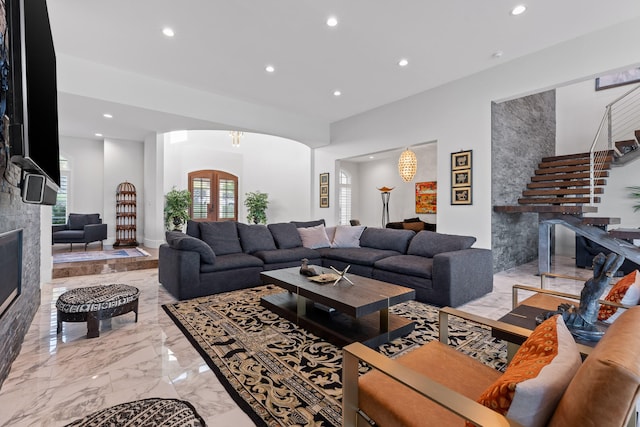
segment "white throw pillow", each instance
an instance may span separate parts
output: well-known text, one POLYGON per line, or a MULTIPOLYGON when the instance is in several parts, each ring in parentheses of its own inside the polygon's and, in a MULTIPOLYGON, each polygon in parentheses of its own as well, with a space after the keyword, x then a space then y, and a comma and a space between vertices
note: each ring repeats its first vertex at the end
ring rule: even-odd
POLYGON ((335 235, 332 242, 331 247, 336 248, 356 248, 360 247, 360 237, 366 226, 348 226, 338 225, 336 228, 335 235))
POLYGON ((303 228, 299 228, 297 229, 303 243, 304 247, 313 249, 329 247, 332 245, 326 233, 324 225, 318 225, 318 226, 303 228))

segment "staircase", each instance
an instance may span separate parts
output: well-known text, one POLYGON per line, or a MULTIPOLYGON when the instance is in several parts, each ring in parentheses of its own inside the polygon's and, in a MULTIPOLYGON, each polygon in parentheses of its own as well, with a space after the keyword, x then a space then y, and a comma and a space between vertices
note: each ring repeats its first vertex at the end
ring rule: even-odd
POLYGON ((508 206, 494 206, 494 212, 519 213, 531 212, 539 214, 539 273, 550 272, 551 229, 553 225, 560 224, 614 252, 621 254, 635 263, 640 264, 640 249, 624 240, 613 237, 603 229, 592 225, 608 225, 621 223, 619 218, 588 217, 583 215, 598 212, 595 204, 600 203, 610 168, 625 165, 640 158, 640 129, 628 129, 632 122, 635 127, 640 116, 640 85, 606 106, 606 111, 589 152, 543 158, 516 205, 508 206), (607 147, 597 150, 596 148, 606 123, 608 131, 607 147), (615 135, 623 135, 622 138, 633 135, 636 139, 622 139, 612 142, 615 135), (614 120, 614 112, 624 118, 614 120), (618 127, 613 131, 614 124, 618 127))

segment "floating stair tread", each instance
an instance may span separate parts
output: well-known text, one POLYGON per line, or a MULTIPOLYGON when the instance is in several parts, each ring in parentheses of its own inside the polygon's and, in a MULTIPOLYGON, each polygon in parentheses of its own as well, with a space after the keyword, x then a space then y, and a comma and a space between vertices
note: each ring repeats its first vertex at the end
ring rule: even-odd
MULTIPOLYGON (((522 195, 527 197, 532 196, 548 196, 559 195, 557 196, 567 195, 590 194, 590 190, 589 186, 584 188, 559 189, 543 190, 538 189, 534 190, 527 190, 523 191, 522 195)), ((594 187, 594 194, 603 194, 605 190, 601 187, 594 187)))
MULTIPOLYGON (((578 204, 582 203, 586 204, 591 202, 589 197, 556 197, 554 198, 522 198, 518 199, 518 204, 578 204)), ((593 203, 600 203, 600 198, 598 197, 594 197, 593 203)))
POLYGON ((621 220, 620 218, 606 217, 583 217, 582 223, 588 225, 599 225, 597 226, 620 224, 621 220))
MULTIPOLYGON (((581 153, 564 155, 547 157, 543 158, 541 162, 550 162, 562 160, 582 158, 584 157, 589 158, 591 154, 587 152, 585 153, 581 153)), ((604 150, 602 151, 593 152, 598 156, 603 155, 608 155, 613 156, 613 150, 604 150)))
MULTIPOLYGON (((590 180, 570 180, 568 181, 550 181, 532 182, 527 184, 527 188, 531 189, 540 188, 554 188, 577 187, 590 187, 590 180)), ((597 179, 593 182, 595 186, 602 186, 606 185, 606 180, 602 179, 597 179)))
MULTIPOLYGON (((588 172, 573 173, 562 175, 556 175, 558 174, 550 175, 537 175, 532 177, 531 181, 535 182, 546 181, 566 180, 585 179, 589 179, 590 175, 588 172)), ((602 178, 609 177, 609 171, 594 171, 594 178, 602 178)))
MULTIPOLYGON (((560 160, 556 161, 544 162, 539 163, 538 167, 542 169, 543 168, 561 167, 566 166, 589 165, 590 161, 589 156, 584 158, 574 159, 560 160)), ((607 156, 599 160, 609 163, 613 161, 613 156, 607 156)))
MULTIPOLYGON (((590 170, 590 166, 587 164, 585 165, 572 166, 558 167, 554 167, 538 169, 534 170, 536 175, 561 174, 571 173, 576 172, 587 172, 590 170)), ((597 170, 603 170, 610 169, 610 163, 603 163, 599 164, 597 170)))
POLYGON ((511 213, 556 213, 570 215, 579 215, 585 213, 593 213, 597 212, 598 208, 594 206, 555 206, 549 205, 533 206, 512 205, 508 206, 494 206, 494 212, 511 213))

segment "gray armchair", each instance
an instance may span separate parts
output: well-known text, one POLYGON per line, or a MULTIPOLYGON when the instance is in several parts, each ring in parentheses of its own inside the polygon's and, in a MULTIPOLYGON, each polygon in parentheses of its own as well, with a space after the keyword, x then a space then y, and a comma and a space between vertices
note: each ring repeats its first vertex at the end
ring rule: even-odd
POLYGON ((84 243, 85 251, 89 243, 99 241, 102 249, 103 247, 103 242, 107 237, 107 225, 103 224, 99 214, 80 214, 70 213, 68 219, 67 224, 61 225, 52 225, 52 243, 67 243, 71 245, 71 251, 73 248, 72 243, 84 243))

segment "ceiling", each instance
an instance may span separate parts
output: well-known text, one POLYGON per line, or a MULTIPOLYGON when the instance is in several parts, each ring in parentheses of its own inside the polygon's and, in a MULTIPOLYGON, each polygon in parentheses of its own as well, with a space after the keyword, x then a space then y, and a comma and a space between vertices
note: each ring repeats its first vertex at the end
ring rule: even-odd
MULTIPOLYGON (((180 2, 164 0, 48 0, 50 19, 57 53, 79 58, 204 91, 299 114, 331 123, 426 90, 579 36, 640 16, 640 2, 636 0, 611 0, 604 5, 600 0, 524 0, 529 9, 520 16, 511 16, 510 11, 520 0, 494 0, 490 1, 378 0, 185 0, 180 2), (166 25, 173 28, 176 36, 170 39, 160 32, 166 25), (329 16, 336 16, 339 24, 331 29, 325 23, 329 16), (402 57, 409 61, 406 67, 397 66, 402 57), (265 71, 267 64, 275 67, 273 74, 265 71), (334 90, 341 90, 342 96, 333 96, 334 90)), ((204 126, 204 122, 62 93, 59 113, 61 134, 90 137, 99 131, 107 137, 140 140, 149 132, 167 130, 174 126, 204 126), (115 116, 106 123, 102 115, 108 111, 115 116)))

